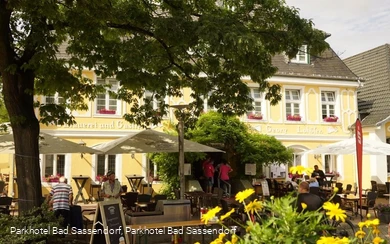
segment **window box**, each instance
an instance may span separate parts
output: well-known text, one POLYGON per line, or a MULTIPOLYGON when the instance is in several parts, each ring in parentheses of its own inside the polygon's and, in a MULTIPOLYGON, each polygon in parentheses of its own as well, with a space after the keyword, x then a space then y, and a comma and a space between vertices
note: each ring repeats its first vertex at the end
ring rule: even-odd
POLYGON ((256 114, 258 113, 254 114, 250 114, 246 117, 249 119, 260 120, 264 119, 263 118, 262 114, 256 114))
POLYGON ((98 175, 95 177, 95 181, 96 181, 100 183, 107 181, 109 179, 104 175, 98 175))
POLYGON ((327 117, 322 120, 325 122, 337 122, 338 121, 338 117, 336 116, 329 116, 331 117, 327 117))
POLYGON ((59 182, 59 178, 62 176, 60 175, 55 176, 51 175, 52 176, 45 177, 41 180, 44 182, 53 183, 57 183, 59 182))
POLYGON ((97 111, 99 112, 97 113, 102 114, 116 114, 116 111, 114 110, 101 109, 97 111))
POLYGON ((301 121, 301 116, 299 115, 287 115, 287 120, 292 121, 301 121))

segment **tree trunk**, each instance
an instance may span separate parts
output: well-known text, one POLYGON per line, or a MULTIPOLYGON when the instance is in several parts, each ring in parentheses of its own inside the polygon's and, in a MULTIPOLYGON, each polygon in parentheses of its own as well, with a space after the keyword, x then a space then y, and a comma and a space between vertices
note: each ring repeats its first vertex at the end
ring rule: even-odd
POLYGON ((11 125, 13 132, 15 148, 15 156, 17 180, 19 213, 23 213, 33 208, 41 205, 42 194, 40 174, 39 155, 39 134, 40 130, 38 121, 34 111, 33 100, 34 76, 31 71, 22 71, 19 69, 13 74, 6 72, 2 72, 4 102, 8 111, 11 121, 11 125))

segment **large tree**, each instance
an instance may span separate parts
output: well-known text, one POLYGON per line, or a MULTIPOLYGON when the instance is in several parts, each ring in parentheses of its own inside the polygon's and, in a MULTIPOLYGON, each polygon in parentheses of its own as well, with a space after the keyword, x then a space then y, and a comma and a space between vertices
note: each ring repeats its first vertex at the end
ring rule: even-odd
POLYGON ((286 6, 283 0, 228 0, 224 1, 206 0, 197 1, 183 0, 81 0, 0 0, 0 73, 2 77, 4 101, 10 117, 15 143, 15 155, 20 203, 20 210, 24 211, 40 204, 41 192, 38 139, 40 122, 35 113, 35 106, 39 109, 41 123, 74 123, 74 118, 65 112, 67 106, 71 110, 87 108, 83 99, 93 99, 101 88, 81 76, 82 69, 92 69, 102 77, 115 76, 120 82, 121 88, 117 96, 132 105, 131 114, 124 116, 128 121, 145 126, 159 121, 168 107, 162 102, 158 112, 153 110, 151 102, 140 103, 135 97, 141 95, 145 89, 154 92, 154 99, 160 99, 166 96, 181 96, 182 88, 190 87, 193 92, 195 114, 202 110, 202 96, 213 90, 209 103, 225 114, 241 114, 251 106, 248 89, 240 77, 248 76, 261 87, 273 104, 280 99, 279 86, 267 84, 266 79, 277 71, 271 64, 271 58, 274 54, 284 52, 292 58, 302 44, 308 44, 312 53, 318 53, 327 47, 324 33, 314 29, 311 21, 300 18, 298 10, 286 6), (39 104, 34 101, 34 94, 54 94, 56 91, 70 103, 57 105, 39 104), (59 45, 66 43, 66 55, 58 55, 59 45))

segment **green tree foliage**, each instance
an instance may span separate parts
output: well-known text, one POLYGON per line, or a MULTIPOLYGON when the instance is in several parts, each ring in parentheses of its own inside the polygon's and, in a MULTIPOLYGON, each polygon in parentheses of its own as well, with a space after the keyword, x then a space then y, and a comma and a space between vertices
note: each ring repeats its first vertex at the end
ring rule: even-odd
POLYGON ((282 164, 290 162, 293 156, 292 151, 288 149, 279 141, 275 137, 257 133, 236 117, 232 116, 227 116, 214 112, 210 112, 201 116, 193 129, 188 132, 188 137, 195 141, 203 144, 221 146, 219 147, 227 153, 227 157, 229 161, 234 167, 238 171, 239 175, 244 175, 245 163, 256 163, 258 170, 262 166, 268 165, 273 163, 282 164))
MULTIPOLYGON (((160 193, 170 196, 171 198, 175 198, 172 194, 174 189, 180 189, 180 180, 178 171, 179 167, 179 153, 153 153, 148 156, 152 162, 158 165, 158 171, 159 179, 163 181, 164 183, 163 187, 161 188, 160 193)), ((193 163, 203 159, 206 157, 206 153, 185 153, 185 163, 193 164, 193 163)), ((178 136, 175 126, 171 123, 165 123, 164 126, 164 131, 169 134, 178 136)))
POLYGON ((86 99, 94 99, 104 88, 83 77, 82 72, 85 68, 92 69, 101 77, 115 76, 120 81, 121 89, 115 96, 131 104, 131 114, 124 116, 128 121, 145 126, 159 122, 168 108, 164 102, 160 103, 158 111, 154 110, 150 99, 143 102, 138 99, 146 88, 154 93, 153 99, 161 100, 166 96, 180 96, 183 88, 189 87, 192 91, 194 113, 199 114, 203 107, 202 96, 213 90, 209 103, 225 114, 242 114, 252 106, 247 87, 241 79, 245 75, 258 84, 272 104, 280 100, 279 86, 270 84, 265 80, 276 72, 276 68, 272 66, 271 59, 274 54, 284 52, 291 57, 295 55, 302 44, 310 45, 310 52, 317 53, 327 47, 324 33, 314 29, 312 21, 300 18, 298 10, 287 6, 283 0, 252 0, 248 1, 232 0, 219 1, 211 0, 196 1, 150 0, 53 1, 39 0, 0 0, 0 73, 2 77, 4 101, 9 114, 15 141, 16 169, 18 173, 19 198, 27 200, 21 202, 19 210, 24 211, 38 205, 42 194, 39 167, 39 122, 58 124, 75 124, 73 115, 67 113, 66 106, 71 110, 87 108, 86 99), (56 92, 68 102, 56 106, 34 102, 34 95, 41 94, 51 95, 56 92), (36 117, 34 106, 39 106, 40 122, 36 117))

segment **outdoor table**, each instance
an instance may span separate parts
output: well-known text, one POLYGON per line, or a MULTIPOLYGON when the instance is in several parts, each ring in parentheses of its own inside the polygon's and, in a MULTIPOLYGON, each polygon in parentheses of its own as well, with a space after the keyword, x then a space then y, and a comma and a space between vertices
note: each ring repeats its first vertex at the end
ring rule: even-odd
MULTIPOLYGON (((346 201, 350 201, 354 203, 354 207, 355 211, 354 213, 356 217, 357 216, 359 215, 358 208, 358 203, 360 199, 360 197, 358 196, 352 195, 340 194, 336 194, 342 199, 346 201)), ((367 199, 367 197, 363 197, 362 195, 361 199, 363 200, 367 199)), ((361 217, 362 219, 363 217, 360 213, 361 217)))
POLYGON ((74 204, 77 204, 78 202, 78 198, 81 197, 85 205, 87 202, 87 201, 84 197, 82 192, 84 188, 87 181, 90 177, 85 175, 80 175, 78 176, 72 176, 72 178, 75 182, 78 189, 78 191, 74 201, 74 204), (81 181, 81 185, 80 183, 81 181))
POLYGON ((125 175, 126 179, 127 178, 130 185, 130 190, 133 192, 137 192, 138 188, 139 188, 144 177, 145 176, 137 175, 133 174, 135 175, 125 175))

